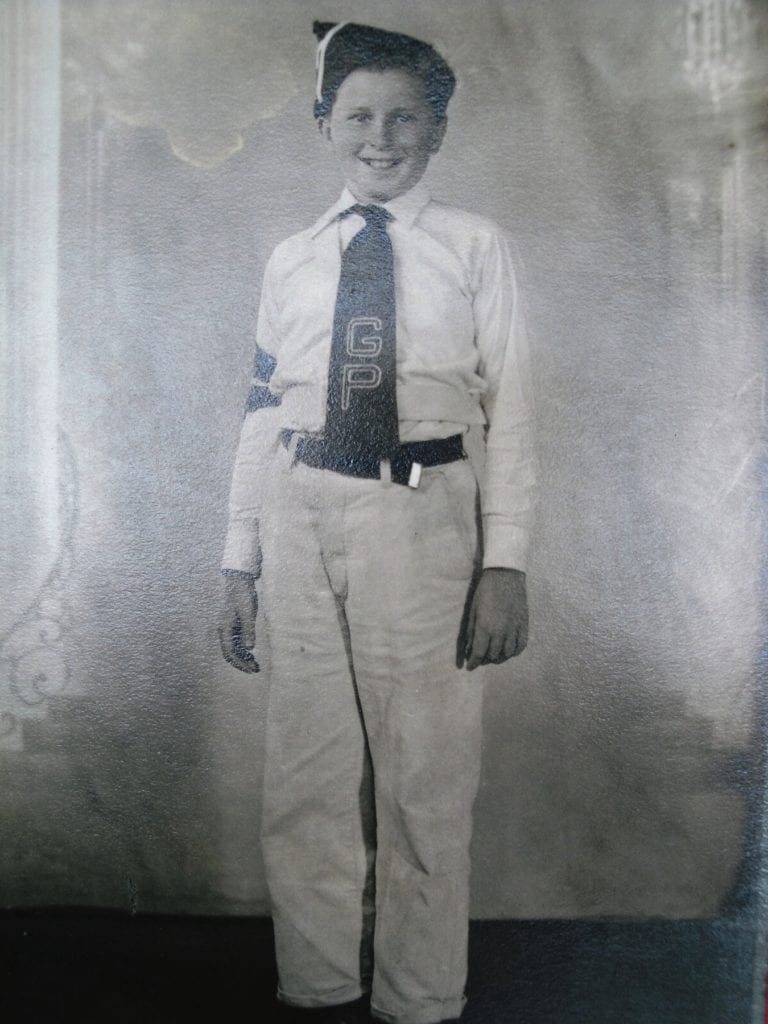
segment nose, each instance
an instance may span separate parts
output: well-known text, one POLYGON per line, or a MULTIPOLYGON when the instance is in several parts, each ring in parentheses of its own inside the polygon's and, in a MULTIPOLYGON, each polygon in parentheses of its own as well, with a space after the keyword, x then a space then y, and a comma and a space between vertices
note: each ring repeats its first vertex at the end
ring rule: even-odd
POLYGON ((373 118, 368 125, 368 141, 371 146, 378 149, 385 149, 389 148, 392 142, 392 127, 386 118, 373 118))

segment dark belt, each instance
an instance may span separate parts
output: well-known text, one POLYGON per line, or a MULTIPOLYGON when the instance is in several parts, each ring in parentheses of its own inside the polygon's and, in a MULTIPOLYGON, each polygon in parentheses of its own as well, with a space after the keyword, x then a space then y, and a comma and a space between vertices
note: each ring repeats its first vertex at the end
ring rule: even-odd
MULTIPOLYGON (((348 454, 335 452, 329 449, 323 438, 302 436, 297 441, 294 458, 310 467, 327 470, 349 476, 371 479, 379 479, 381 475, 381 458, 363 453, 348 454)), ((402 444, 390 460, 391 478, 393 482, 404 485, 409 483, 413 466, 429 467, 448 463, 465 458, 461 434, 457 434, 443 439, 411 442, 402 444)), ((289 433, 286 443, 291 439, 289 433)))

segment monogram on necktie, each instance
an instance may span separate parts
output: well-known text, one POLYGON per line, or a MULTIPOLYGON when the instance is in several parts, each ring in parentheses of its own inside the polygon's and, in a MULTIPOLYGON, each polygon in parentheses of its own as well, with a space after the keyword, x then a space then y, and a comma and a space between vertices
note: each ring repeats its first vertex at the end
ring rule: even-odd
POLYGON ((337 457, 353 464, 357 456, 385 459, 392 456, 399 447, 396 380, 395 289, 392 245, 386 228, 391 216, 383 207, 355 205, 345 212, 360 214, 367 223, 352 239, 343 253, 334 317, 329 371, 325 437, 326 449, 337 457))

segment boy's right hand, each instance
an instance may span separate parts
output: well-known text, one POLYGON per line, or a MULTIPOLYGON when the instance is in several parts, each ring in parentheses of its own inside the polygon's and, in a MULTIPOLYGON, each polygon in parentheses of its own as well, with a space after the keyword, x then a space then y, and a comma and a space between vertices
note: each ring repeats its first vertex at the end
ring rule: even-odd
POLYGON ((222 653, 225 660, 239 670, 248 673, 260 672, 259 665, 251 651, 256 642, 255 629, 255 621, 258 605, 255 583, 255 577, 245 574, 222 576, 222 597, 218 633, 222 653))

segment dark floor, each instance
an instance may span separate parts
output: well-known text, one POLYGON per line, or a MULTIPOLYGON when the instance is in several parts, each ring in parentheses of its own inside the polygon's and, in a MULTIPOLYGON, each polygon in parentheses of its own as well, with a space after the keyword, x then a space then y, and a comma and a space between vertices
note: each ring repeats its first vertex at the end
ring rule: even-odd
MULTIPOLYGON (((82 1024, 171 1024, 195 1020, 260 1022, 271 1020, 275 979, 271 925, 263 919, 128 916, 90 911, 0 912, 0 1011, 3 1024, 72 1021, 82 1024)), ((738 1024, 752 1023, 753 932, 747 924, 724 920, 712 922, 658 922, 634 924, 541 921, 475 922, 471 925, 469 1003, 461 1024, 738 1024)))

